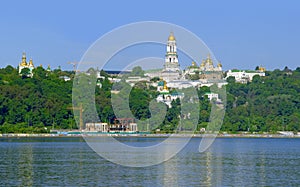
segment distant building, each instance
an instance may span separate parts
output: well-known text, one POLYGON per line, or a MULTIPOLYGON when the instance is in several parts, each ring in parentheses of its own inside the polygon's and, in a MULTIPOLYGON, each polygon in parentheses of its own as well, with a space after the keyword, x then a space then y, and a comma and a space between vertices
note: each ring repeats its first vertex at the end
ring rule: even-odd
MULTIPOLYGON (((183 89, 184 88, 193 87, 198 88, 204 86, 210 86, 216 83, 220 87, 227 84, 227 83, 223 78, 222 64, 218 63, 215 67, 212 59, 210 53, 203 61, 199 67, 196 62, 193 61, 191 65, 184 70, 180 70, 180 68, 177 51, 176 40, 173 33, 171 32, 168 38, 166 46, 165 62, 162 70, 148 71, 145 75, 151 78, 158 77, 165 82, 169 88, 183 89)), ((157 86, 158 91, 163 88, 163 82, 159 83, 153 83, 153 82, 149 85, 157 86)), ((125 82, 141 81, 136 78, 136 80, 128 78, 125 82)))
POLYGON ((171 32, 168 38, 167 44, 166 48, 167 47, 165 58, 165 63, 163 71, 161 73, 161 77, 165 80, 167 81, 176 80, 180 79, 181 75, 180 64, 179 66, 177 51, 176 40, 174 36, 173 32, 171 32))
POLYGON ((216 93, 207 93, 203 94, 206 95, 210 101, 214 99, 217 100, 219 100, 218 94, 216 93))
POLYGON ((138 128, 137 123, 134 123, 133 120, 129 120, 132 118, 119 118, 120 122, 119 124, 112 124, 108 125, 108 123, 97 122, 93 123, 95 122, 86 123, 85 126, 85 130, 83 131, 90 132, 104 132, 102 133, 111 132, 138 132, 138 128))
POLYGON ((223 79, 222 64, 219 62, 216 67, 215 67, 211 58, 210 54, 208 54, 207 58, 204 60, 202 62, 199 69, 200 71, 200 79, 215 80, 221 80, 223 79))
POLYGON ((215 67, 211 58, 211 56, 212 55, 208 54, 207 58, 204 60, 202 62, 199 69, 201 71, 214 71, 218 72, 222 71, 222 64, 219 62, 216 67, 215 67))
POLYGON ((227 72, 227 76, 224 78, 226 79, 232 76, 233 77, 235 78, 236 82, 245 83, 250 82, 252 81, 254 76, 257 75, 261 76, 261 77, 265 76, 265 68, 263 67, 259 67, 259 69, 254 71, 246 70, 230 70, 227 72))
POLYGON ((176 44, 176 40, 174 34, 171 32, 168 38, 167 44, 166 47, 165 62, 164 66, 162 70, 149 72, 144 75, 151 77, 149 78, 158 77, 159 77, 168 82, 173 80, 177 80, 181 79, 181 73, 180 66, 178 60, 177 48, 176 44))
POLYGON ((31 58, 28 63, 26 60, 26 53, 23 53, 22 56, 22 60, 19 64, 19 74, 21 74, 21 73, 24 68, 28 68, 29 70, 29 75, 27 76, 32 77, 33 75, 32 71, 34 68, 34 66, 32 58, 31 58))
POLYGON ((184 96, 183 94, 179 93, 175 92, 177 93, 170 93, 168 89, 166 81, 162 81, 158 83, 158 90, 160 93, 157 98, 156 97, 157 102, 162 102, 166 104, 170 109, 172 106, 171 104, 173 100, 179 99, 181 100, 184 96))
POLYGON ((86 123, 86 126, 85 131, 91 131, 104 132, 108 132, 109 128, 108 130, 108 124, 106 123, 86 123))
POLYGON ((51 68, 49 64, 46 70, 46 71, 51 72, 51 68))
POLYGON ((200 66, 197 66, 196 62, 192 62, 192 65, 186 68, 184 72, 185 76, 185 78, 190 79, 196 80, 199 79, 218 80, 222 80, 223 79, 222 64, 220 63, 218 63, 216 67, 214 66, 213 61, 210 54, 208 54, 207 58, 203 60, 200 66))
POLYGON ((65 81, 70 81, 72 79, 68 76, 59 76, 59 78, 64 80, 65 81))
POLYGON ((125 80, 125 81, 131 85, 132 86, 136 85, 135 84, 135 83, 144 81, 145 82, 149 82, 150 80, 150 78, 148 77, 135 76, 131 76, 129 77, 125 80))
POLYGON ((192 87, 196 87, 199 86, 200 82, 198 81, 182 80, 174 80, 169 82, 168 81, 167 86, 171 88, 180 89, 192 87))

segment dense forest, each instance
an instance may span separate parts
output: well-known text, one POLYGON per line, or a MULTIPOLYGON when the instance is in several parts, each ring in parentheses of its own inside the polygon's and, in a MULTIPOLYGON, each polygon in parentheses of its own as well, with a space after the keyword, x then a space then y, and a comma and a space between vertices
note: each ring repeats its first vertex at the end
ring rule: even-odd
MULTIPOLYGON (((69 109, 72 105, 72 91, 74 72, 58 70, 48 71, 40 67, 34 68, 32 79, 28 75, 28 70, 22 71, 20 76, 17 69, 11 66, 7 67, 0 69, 0 133, 45 133, 52 129, 74 129, 78 128, 74 119, 73 111, 69 109), (64 81, 63 76, 71 77, 71 81, 64 81)), ((227 97, 226 111, 223 125, 221 130, 230 133, 234 133, 242 131, 257 132, 259 133, 264 132, 274 133, 278 131, 292 131, 296 132, 300 130, 300 67, 292 71, 286 67, 282 70, 267 71, 265 77, 254 76, 253 81, 246 84, 236 83, 233 77, 228 78, 228 85, 226 85, 227 97)), ((154 87, 149 86, 144 82, 139 82, 132 89, 130 93, 129 102, 130 109, 133 115, 138 119, 142 121, 150 118, 149 103, 159 94, 154 87)), ((101 71, 102 78, 98 80, 101 85, 101 89, 98 85, 95 90, 95 101, 99 119, 103 122, 113 123, 115 116, 111 104, 111 96, 112 84, 108 79, 109 75, 101 71)), ((158 127, 163 132, 174 132, 178 123, 181 109, 179 100, 172 101, 172 108, 167 108, 166 117, 158 127)), ((203 95, 211 89, 207 87, 202 87, 198 90, 199 104, 199 117, 197 130, 207 126, 210 117, 211 103, 208 98, 203 95)))

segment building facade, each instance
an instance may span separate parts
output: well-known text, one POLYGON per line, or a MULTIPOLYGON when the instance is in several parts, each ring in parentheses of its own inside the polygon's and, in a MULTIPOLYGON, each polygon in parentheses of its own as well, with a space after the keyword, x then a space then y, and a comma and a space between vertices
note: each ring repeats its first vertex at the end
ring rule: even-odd
POLYGON ((174 80, 179 80, 181 77, 181 73, 180 66, 178 60, 177 48, 176 44, 176 40, 174 36, 173 32, 171 32, 168 38, 166 49, 165 62, 164 67, 161 73, 161 78, 168 82, 174 80))
POLYGON ((236 82, 245 83, 250 82, 252 81, 254 76, 257 75, 262 77, 265 76, 265 68, 263 67, 259 67, 259 69, 255 71, 245 70, 230 70, 228 71, 225 79, 229 78, 230 77, 234 77, 236 81, 236 82))
POLYGON ((22 56, 22 60, 19 64, 19 74, 21 74, 21 73, 24 68, 28 68, 29 70, 29 75, 27 76, 32 77, 33 75, 32 71, 34 68, 34 66, 32 58, 28 61, 30 62, 27 62, 26 57, 26 53, 23 53, 22 56))

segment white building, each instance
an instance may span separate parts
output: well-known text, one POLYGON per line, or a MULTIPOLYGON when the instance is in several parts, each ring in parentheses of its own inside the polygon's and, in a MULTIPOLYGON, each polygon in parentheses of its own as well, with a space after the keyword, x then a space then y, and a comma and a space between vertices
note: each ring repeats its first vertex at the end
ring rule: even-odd
POLYGON ((180 89, 192 87, 197 87, 200 83, 199 81, 195 81, 183 80, 174 80, 169 82, 168 81, 167 86, 171 88, 180 89))
POLYGON ((108 124, 106 123, 86 123, 86 126, 85 131, 91 131, 104 132, 108 132, 108 124))
POLYGON ((218 94, 216 93, 207 93, 203 94, 206 95, 210 101, 214 99, 217 100, 219 100, 218 94))
POLYGON ((137 123, 130 123, 129 126, 129 131, 132 132, 137 132, 138 130, 138 128, 137 123))
POLYGON ((64 80, 65 81, 70 81, 72 79, 68 76, 59 76, 59 78, 64 80))
POLYGON ((171 32, 168 38, 167 44, 166 48, 165 61, 164 67, 162 71, 154 72, 149 72, 145 75, 152 78, 155 77, 159 77, 168 82, 174 80, 178 80, 182 78, 180 67, 178 60, 177 48, 176 44, 176 40, 173 33, 171 32))
POLYGON ((172 107, 171 102, 172 104, 172 101, 177 99, 177 98, 181 100, 184 96, 184 95, 180 93, 176 93, 170 94, 170 93, 168 94, 162 94, 158 95, 157 99, 156 97, 157 102, 162 102, 166 104, 170 108, 172 107))
POLYGON ((180 72, 180 69, 178 59, 176 43, 176 40, 173 34, 173 32, 171 32, 168 38, 167 44, 167 48, 166 52, 165 59, 164 71, 179 72, 180 72))
POLYGON ((255 71, 243 70, 229 70, 227 73, 227 75, 225 79, 228 79, 226 78, 233 76, 231 77, 235 77, 236 82, 245 83, 250 82, 252 81, 254 76, 257 75, 261 76, 265 76, 265 68, 261 67, 260 66, 259 70, 255 71))
MULTIPOLYGON (((196 62, 192 62, 191 66, 187 67, 184 71, 181 71, 180 68, 177 51, 176 40, 173 33, 171 32, 168 38, 166 49, 164 69, 155 71, 149 71, 145 75, 151 78, 158 77, 165 81, 170 89, 171 88, 180 89, 192 87, 198 88, 204 86, 210 86, 216 83, 220 88, 228 83, 223 79, 222 64, 218 63, 215 67, 212 59, 210 53, 203 61, 199 67, 196 62)), ((163 83, 159 84, 155 83, 149 83, 153 86, 158 86, 158 91, 163 88, 163 83)), ((136 81, 133 79, 125 81, 130 83, 136 81)), ((141 80, 135 79, 139 82, 141 80)))
POLYGON ((203 60, 200 66, 199 70, 202 71, 214 71, 219 72, 217 71, 222 71, 222 64, 219 62, 216 67, 214 66, 213 61, 210 54, 209 53, 206 59, 203 59, 203 60))
POLYGON ((141 81, 145 82, 149 82, 150 80, 150 78, 148 77, 134 76, 130 76, 132 77, 128 77, 125 81, 131 85, 132 86, 136 85, 135 84, 135 83, 139 82, 143 82, 141 81))
POLYGON ((161 94, 156 98, 157 102, 162 102, 166 104, 170 109, 172 106, 171 104, 173 100, 179 99, 181 100, 184 96, 183 94, 179 93, 172 93, 171 95, 168 89, 166 81, 160 81, 158 84, 158 90, 161 94))
POLYGON ((28 63, 26 60, 26 53, 23 53, 22 58, 22 60, 19 64, 19 74, 21 74, 22 69, 27 68, 28 68, 30 72, 28 73, 31 73, 27 76, 32 77, 33 75, 32 71, 34 68, 33 60, 31 58, 28 63))

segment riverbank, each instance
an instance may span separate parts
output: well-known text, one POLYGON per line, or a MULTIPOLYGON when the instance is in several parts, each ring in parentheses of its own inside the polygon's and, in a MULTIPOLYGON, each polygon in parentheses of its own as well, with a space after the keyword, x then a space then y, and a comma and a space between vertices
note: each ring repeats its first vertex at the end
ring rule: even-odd
MULTIPOLYGON (((16 133, 12 133, 8 134, 0 134, 0 138, 23 137, 43 137, 47 138, 56 137, 160 137, 165 138, 170 136, 172 134, 106 134, 102 133, 98 134, 79 134, 81 133, 75 134, 45 134, 47 133, 41 134, 36 134, 16 133)), ((193 137, 200 137, 198 138, 207 137, 228 138, 300 138, 300 134, 294 135, 273 134, 218 134, 217 136, 214 134, 192 134, 192 136, 193 137)), ((177 138, 184 137, 190 137, 191 135, 191 134, 173 134, 173 137, 179 137, 177 138)))

